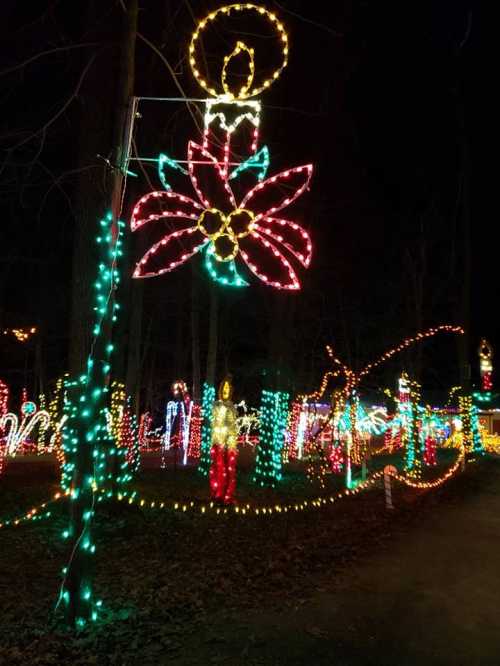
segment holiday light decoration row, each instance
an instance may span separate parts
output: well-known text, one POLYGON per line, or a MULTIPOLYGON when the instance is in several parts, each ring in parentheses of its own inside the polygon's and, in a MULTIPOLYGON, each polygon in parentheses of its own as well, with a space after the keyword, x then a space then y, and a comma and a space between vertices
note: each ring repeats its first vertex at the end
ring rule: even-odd
POLYGON ((47 518, 52 515, 51 511, 42 512, 43 510, 57 502, 69 496, 70 494, 70 490, 62 492, 56 492, 52 498, 41 504, 36 507, 31 508, 30 510, 18 517, 0 521, 0 528, 18 526, 30 521, 39 520, 43 518, 47 518))
MULTIPOLYGON (((303 400, 294 400, 290 411, 283 459, 284 463, 294 459, 300 460, 308 455, 312 440, 316 433, 323 445, 328 445, 334 440, 345 439, 352 430, 350 415, 351 405, 343 400, 343 409, 332 416, 329 405, 325 403, 309 403, 303 400)), ((371 436, 383 434, 389 426, 388 418, 385 408, 373 407, 367 411, 360 401, 356 398, 356 427, 359 437, 364 440, 368 440, 371 436)))
MULTIPOLYGON (((70 384, 67 374, 57 380, 53 397, 48 406, 48 410, 44 409, 46 400, 43 394, 39 395, 40 410, 35 403, 27 399, 27 393, 24 389, 21 407, 21 423, 16 414, 7 411, 9 394, 8 386, 4 382, 0 382, 0 437, 3 433, 4 444, 0 451, 0 473, 2 469, 1 455, 13 457, 21 453, 35 453, 40 455, 55 452, 59 462, 63 467, 65 459, 62 443, 62 431, 67 418, 63 413, 65 394, 65 386, 70 384), (46 440, 48 431, 52 432, 48 444, 46 440), (37 429, 39 434, 33 437, 37 429)), ((107 414, 109 430, 120 446, 128 448, 127 456, 135 468, 138 466, 139 449, 132 451, 137 440, 135 420, 130 408, 130 397, 125 395, 124 386, 114 381, 112 388, 111 411, 107 414)))
MULTIPOLYGON (((368 414, 358 400, 357 402, 357 428, 361 439, 371 434, 380 434, 387 429, 385 446, 379 451, 387 450, 391 451, 405 444, 397 433, 403 428, 405 419, 397 413, 406 402, 401 398, 402 387, 406 382, 403 377, 400 381, 400 397, 395 399, 398 405, 396 414, 390 421, 381 408, 373 409, 368 414)), ((322 416, 316 406, 295 401, 292 406, 289 429, 286 435, 286 446, 283 452, 283 463, 296 457, 300 459, 302 455, 302 445, 314 427, 317 419, 321 423, 327 420, 327 416, 322 416), (296 432, 297 420, 301 420, 301 428, 296 432), (304 423, 304 416, 307 420, 307 427, 304 423)), ((115 381, 112 390, 111 410, 109 420, 112 433, 117 441, 125 440, 119 446, 127 445, 136 441, 136 437, 123 437, 119 435, 125 402, 129 402, 130 398, 126 396, 123 384, 117 390, 115 381)), ((430 423, 433 431, 444 431, 443 421, 434 413, 430 413, 428 408, 423 408, 417 405, 419 429, 422 433, 422 423, 426 423, 425 429, 429 431, 430 423)), ((254 413, 247 417, 246 414, 238 419, 238 429, 240 433, 245 430, 245 436, 239 438, 239 442, 253 442, 249 437, 249 427, 258 428, 259 424, 258 416, 254 413)), ((198 446, 195 442, 198 436, 194 432, 192 445, 189 429, 191 419, 187 419, 188 427, 183 433, 184 460, 189 447, 189 457, 196 459, 198 446)), ((53 416, 52 421, 59 421, 56 406, 59 401, 63 379, 58 379, 55 396, 49 406, 53 416)), ((350 408, 348 404, 339 420, 339 433, 347 433, 351 428, 349 414, 350 408)), ((322 444, 328 444, 331 440, 331 427, 327 427, 321 437, 322 444)), ((40 445, 40 428, 38 453, 50 452, 56 432, 51 438, 51 446, 45 448, 40 445)), ((443 432, 437 436, 436 444, 443 443, 443 432)), ((168 441, 168 428, 162 437, 156 439, 168 441)), ((240 403, 239 407, 246 409, 245 403, 240 403)), ((128 418, 123 420, 130 420, 130 409, 128 409, 128 418)), ((328 405, 320 405, 321 409, 325 409, 328 405)), ((56 448, 59 457, 61 449, 56 448)), ((437 435, 432 435, 431 439, 435 439, 437 435)), ((143 441, 142 447, 146 448, 143 441)), ((435 460, 429 464, 435 464, 435 460)))
MULTIPOLYGON (((428 443, 434 444, 432 452, 428 447, 425 451, 424 456, 424 461, 427 464, 435 464, 435 444, 431 438, 424 441, 427 448, 428 443)), ((477 427, 477 414, 472 416, 474 425, 472 427, 474 431, 473 440, 474 441, 473 450, 476 451, 481 449, 481 445, 480 436, 477 427)), ((341 465, 340 457, 336 456, 334 461, 332 460, 333 465, 339 468, 333 471, 340 471, 341 465)), ((467 409, 462 408, 460 412, 465 413, 472 408, 469 400, 467 403, 467 409)), ((467 432, 468 428, 467 423, 467 417, 465 417, 465 425, 466 423, 465 431, 467 432)), ((357 421, 359 427, 361 421, 359 415, 357 421)), ((353 458, 356 463, 356 457, 360 457, 355 454, 353 458)), ((426 412, 426 418, 436 418, 434 417, 429 417, 426 412)), ((337 452, 336 450, 332 451, 332 455, 337 452)), ((408 466, 409 470, 411 467, 409 464, 408 466)), ((424 336, 416 336, 420 338, 424 336)))
MULTIPOLYGON (((356 372, 346 366, 339 358, 334 355, 333 350, 329 345, 326 350, 335 369, 327 371, 324 375, 319 390, 299 396, 302 400, 319 400, 325 392, 330 379, 344 378, 344 386, 340 389, 344 401, 351 401, 361 382, 372 370, 402 351, 419 342, 432 337, 441 332, 464 334, 463 327, 446 324, 430 328, 404 340, 398 345, 388 350, 377 359, 369 363, 361 370, 356 372)), ((356 450, 358 443, 358 435, 356 419, 356 409, 351 411, 351 439, 356 450)), ((413 456, 408 453, 407 464, 410 469, 413 465, 413 456)), ((332 408, 329 419, 333 419, 334 415, 332 408)), ((350 455, 345 464, 350 465, 350 455)))
MULTIPOLYGON (((353 496, 375 484, 383 476, 384 472, 380 470, 353 488, 347 488, 333 495, 321 496, 312 499, 294 503, 282 504, 276 503, 268 505, 254 505, 247 503, 239 505, 221 507, 213 502, 204 503, 175 501, 149 500, 139 497, 135 491, 130 493, 120 492, 116 495, 116 499, 131 504, 136 504, 141 508, 167 510, 185 513, 195 513, 203 515, 224 515, 231 514, 243 516, 267 516, 275 514, 298 512, 314 508, 323 508, 343 498, 353 496)), ((419 489, 434 489, 442 485, 456 474, 464 461, 465 451, 463 448, 454 464, 441 476, 434 480, 426 482, 416 482, 404 475, 399 473, 390 475, 397 481, 409 487, 419 489)), ((70 490, 63 493, 57 492, 51 500, 31 509, 26 513, 17 518, 0 521, 0 528, 18 526, 40 517, 40 512, 48 506, 71 495, 70 490)), ((101 499, 109 499, 113 497, 112 493, 101 492, 101 499)))
MULTIPOLYGON (((128 419, 123 419, 123 410, 125 405, 126 397, 123 385, 118 387, 115 381, 112 386, 111 415, 110 413, 111 430, 119 446, 129 447, 138 441, 134 431, 130 430, 130 415, 128 419), (121 433, 123 429, 122 420, 127 422, 127 431, 128 435, 124 437, 121 433), (115 422, 115 429, 112 427, 115 422)), ((368 416, 357 400, 357 427, 360 437, 360 442, 363 441, 366 448, 367 444, 365 440, 367 435, 372 433, 379 434, 384 429, 378 414, 381 410, 375 410, 368 416), (366 426, 366 432, 363 431, 366 426)), ((396 448, 406 446, 403 440, 394 436, 394 428, 404 429, 404 418, 401 423, 397 413, 390 423, 385 425, 389 428, 390 440, 378 453, 386 449, 390 452, 396 448), (393 444, 396 438, 398 444, 393 444)), ((433 438, 426 438, 424 442, 426 449, 424 453, 424 463, 429 464, 435 464, 435 444, 433 438), (427 446, 430 441, 434 446, 431 454, 427 446)), ((339 455, 340 447, 335 446, 329 455, 332 465, 332 471, 340 474, 344 455, 339 455)), ((339 431, 348 434, 351 428, 349 415, 350 409, 347 405, 339 421, 339 431)), ((331 440, 331 428, 327 428, 320 441, 322 446, 328 445, 331 440)), ((133 455, 130 450, 127 454, 127 458, 130 464, 134 459, 134 467, 138 466, 138 451, 133 455)), ((296 453, 288 448, 284 450, 283 462, 288 461, 290 454, 293 459, 296 453)), ((190 457, 196 458, 196 450, 197 446, 194 442, 190 452, 190 457)), ((355 463, 360 464, 359 455, 354 450, 353 457, 355 463)), ((437 417, 432 415, 424 417, 431 421, 435 421, 437 417)), ((400 394, 402 386, 407 384, 403 378, 400 382, 400 394)), ((184 444, 184 456, 186 459, 187 444, 184 444)), ((199 435, 193 431, 193 436, 196 440, 199 435)), ((292 412, 299 406, 295 402, 292 412)), ((399 404, 403 406, 404 402, 399 398, 399 404)), ((255 422, 257 417, 253 416, 251 421, 255 422)), ((313 417, 317 414, 309 414, 309 418, 313 417)), ((425 419, 420 414, 418 419, 425 419)), ((290 444, 290 436, 286 444, 290 444)), ((247 437, 241 441, 249 441, 247 437)), ((291 429, 293 433, 293 419, 291 429)), ((423 431, 420 425, 419 432, 423 431)), ((300 451, 297 457, 301 458, 300 451)), ((60 380, 57 384, 60 388, 60 380)), ((242 417, 244 423, 246 417, 242 417)), ((311 422, 307 428, 311 428, 311 422)), ((417 408, 422 411, 422 407, 417 408)))
MULTIPOLYGON (((62 431, 68 416, 62 414, 64 402, 65 386, 68 381, 68 374, 57 380, 53 399, 49 402, 48 411, 42 409, 37 411, 36 404, 25 399, 21 407, 22 421, 19 425, 17 415, 7 412, 9 390, 5 383, 0 384, 0 404, 2 415, 0 419, 0 436, 3 430, 7 430, 7 436, 0 452, 5 456, 13 456, 26 453, 34 453, 40 455, 55 452, 59 462, 63 467, 65 459, 62 443, 62 431), (44 440, 49 429, 52 433, 49 444, 44 440), (30 439, 30 435, 38 428, 38 434, 34 439, 30 439)), ((126 396, 125 387, 121 382, 113 381, 111 388, 111 409, 106 414, 108 429, 119 446, 127 448, 127 458, 136 469, 138 465, 139 448, 146 450, 150 424, 146 435, 143 426, 140 438, 137 432, 137 426, 130 407, 130 396, 126 396)), ((183 462, 187 463, 187 458, 198 460, 200 453, 201 419, 201 407, 189 402, 188 413, 182 418, 183 428, 182 436, 183 462)), ((248 415, 246 405, 243 401, 240 405, 245 413, 237 419, 238 431, 242 435, 238 438, 239 443, 254 443, 249 431, 258 427, 258 417, 252 410, 248 415)), ((167 422, 164 434, 154 433, 157 440, 167 451, 170 447, 169 426, 168 413, 172 406, 171 402, 167 406, 167 422)), ((44 405, 45 398, 41 394, 39 404, 44 405)), ((144 414, 142 420, 144 426, 144 414)))

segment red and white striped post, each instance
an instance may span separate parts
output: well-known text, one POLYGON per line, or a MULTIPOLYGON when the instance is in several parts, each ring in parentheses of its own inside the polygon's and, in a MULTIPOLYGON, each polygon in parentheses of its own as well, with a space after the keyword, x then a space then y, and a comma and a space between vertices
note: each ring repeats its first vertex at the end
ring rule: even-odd
POLYGON ((397 475, 397 470, 393 465, 389 465, 384 468, 384 487, 385 493, 386 509, 394 509, 392 501, 391 476, 397 475))

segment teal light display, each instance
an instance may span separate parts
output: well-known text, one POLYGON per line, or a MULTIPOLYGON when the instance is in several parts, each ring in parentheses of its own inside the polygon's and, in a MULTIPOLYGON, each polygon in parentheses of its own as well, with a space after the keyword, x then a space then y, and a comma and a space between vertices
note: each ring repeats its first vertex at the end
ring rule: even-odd
POLYGON ((68 623, 81 629, 90 621, 96 620, 101 602, 95 599, 92 588, 92 562, 96 547, 93 540, 91 527, 97 503, 110 496, 131 479, 125 449, 119 449, 110 432, 106 417, 110 394, 111 359, 114 347, 111 341, 112 326, 116 320, 119 307, 115 300, 115 292, 120 281, 117 263, 122 254, 123 221, 113 224, 112 214, 108 214, 100 223, 100 233, 97 239, 101 256, 98 268, 98 277, 94 284, 96 317, 92 336, 91 353, 87 361, 86 373, 76 380, 65 382, 66 394, 64 412, 68 416, 63 432, 63 442, 65 461, 62 473, 62 486, 70 491, 71 507, 71 518, 69 526, 63 533, 63 538, 71 542, 71 555, 67 565, 63 570, 63 580, 56 608, 63 603, 68 623))
POLYGON ((282 392, 274 392, 263 390, 261 398, 259 441, 256 454, 253 482, 262 487, 269 487, 274 488, 282 479, 282 451, 285 441, 285 433, 288 417, 288 408, 289 394, 282 392))
POLYGON ((127 452, 127 460, 132 474, 136 475, 140 468, 141 459, 140 446, 138 434, 139 429, 136 416, 132 411, 131 398, 127 395, 127 406, 128 416, 130 420, 130 443, 127 452))
POLYGON ((229 176, 229 180, 236 178, 242 173, 250 169, 255 169, 257 177, 259 182, 262 182, 265 178, 270 165, 270 156, 268 146, 263 146, 259 151, 250 157, 236 168, 229 176))
POLYGON ((472 435, 472 451, 475 453, 480 453, 484 452, 484 448, 482 439, 479 428, 478 411, 476 406, 471 405, 470 410, 471 431, 472 435))
POLYGON ((215 398, 215 387, 204 382, 202 397, 202 414, 201 445, 200 458, 198 466, 198 471, 204 476, 208 476, 211 462, 210 457, 212 430, 212 411, 215 398))
POLYGON ((238 273, 234 260, 227 262, 220 262, 214 259, 214 251, 212 246, 208 246, 205 252, 205 266, 212 279, 216 282, 225 286, 242 287, 248 286, 248 283, 238 273))

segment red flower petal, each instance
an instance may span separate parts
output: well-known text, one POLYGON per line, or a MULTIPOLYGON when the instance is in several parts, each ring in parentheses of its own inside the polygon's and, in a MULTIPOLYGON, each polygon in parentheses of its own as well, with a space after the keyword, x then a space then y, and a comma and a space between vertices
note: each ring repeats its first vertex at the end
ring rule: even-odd
POLYGON ((153 277, 171 271, 186 261, 196 253, 208 240, 198 231, 197 227, 189 227, 191 228, 178 230, 166 236, 161 240, 150 248, 136 266, 133 276, 135 278, 153 277))
POLYGON ((153 221, 168 218, 177 218, 193 220, 197 220, 203 209, 197 202, 186 196, 170 191, 160 191, 149 193, 141 198, 134 207, 131 222, 131 229, 135 231, 149 221, 153 221))
POLYGON ((247 208, 252 210, 256 215, 256 221, 262 218, 273 214, 289 205, 297 198, 301 195, 308 186, 311 178, 313 169, 312 165, 305 165, 287 170, 269 178, 263 182, 257 185, 247 193, 240 205, 240 208, 247 208))
POLYGON ((200 200, 205 208, 216 208, 226 213, 237 207, 233 193, 227 182, 227 176, 224 176, 223 164, 219 164, 216 158, 209 152, 201 146, 190 140, 188 147, 188 160, 189 172, 193 186, 200 200))
POLYGON ((297 258, 303 266, 307 268, 311 260, 312 250, 312 244, 309 234, 299 225, 293 222, 282 219, 265 217, 267 218, 261 219, 255 226, 256 230, 262 233, 277 243, 282 245, 297 258))
POLYGON ((282 289, 297 290, 300 288, 300 283, 294 270, 289 262, 272 242, 258 232, 255 231, 240 241, 240 251, 241 255, 251 272, 267 284, 276 288, 282 289))

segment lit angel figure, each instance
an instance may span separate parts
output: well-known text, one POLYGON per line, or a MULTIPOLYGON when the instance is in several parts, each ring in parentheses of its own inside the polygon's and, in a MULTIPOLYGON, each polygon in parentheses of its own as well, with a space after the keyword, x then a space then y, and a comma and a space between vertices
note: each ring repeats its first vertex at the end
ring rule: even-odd
POLYGON ((203 253, 207 270, 214 281, 228 286, 241 287, 249 285, 238 272, 235 261, 240 258, 247 269, 266 284, 279 289, 296 290, 300 288, 300 281, 291 262, 296 261, 307 269, 311 261, 312 247, 309 235, 297 222, 277 216, 308 189, 313 168, 310 164, 287 169, 265 180, 269 164, 269 152, 266 146, 257 151, 261 103, 250 99, 269 87, 279 76, 288 61, 288 39, 283 26, 274 14, 259 6, 246 3, 222 7, 208 15, 199 25, 192 37, 189 53, 191 67, 198 82, 214 99, 207 99, 202 146, 192 140, 187 145, 187 170, 177 161, 163 154, 159 158, 160 179, 166 191, 152 192, 142 197, 134 208, 131 223, 132 230, 136 231, 148 223, 171 222, 175 229, 153 244, 136 266, 134 278, 151 277, 172 271, 199 252, 203 253), (233 19, 248 12, 275 32, 279 46, 279 62, 268 78, 259 83, 255 81, 255 49, 239 38, 233 49, 223 60, 220 86, 209 83, 209 73, 202 74, 199 53, 201 34, 218 20, 233 19), (173 191, 165 173, 169 168, 189 176, 196 198, 173 191), (238 181, 245 172, 256 173, 258 182, 255 186, 244 188, 241 196, 234 191, 238 181), (243 78, 240 71, 234 82, 233 64, 247 62, 243 78), (240 154, 250 154, 242 161, 240 154))
POLYGON ((220 385, 218 399, 213 405, 212 414, 212 434, 211 463, 209 476, 211 495, 216 501, 230 504, 234 502, 234 495, 236 484, 237 440, 238 435, 237 428, 237 411, 231 399, 233 390, 230 380, 226 378, 220 385))

